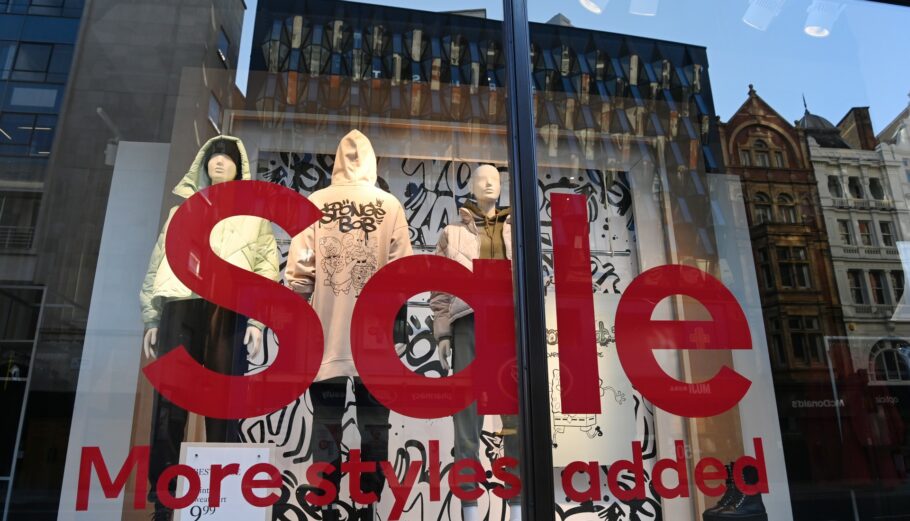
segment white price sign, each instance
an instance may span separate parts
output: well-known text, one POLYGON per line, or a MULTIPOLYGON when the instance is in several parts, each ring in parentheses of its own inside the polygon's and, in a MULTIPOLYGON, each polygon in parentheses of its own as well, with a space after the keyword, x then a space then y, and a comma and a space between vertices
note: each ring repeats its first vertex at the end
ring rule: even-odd
MULTIPOLYGON (((175 521, 267 521, 271 519, 271 508, 262 508, 251 505, 244 499, 241 488, 242 478, 250 468, 261 463, 272 463, 272 448, 268 445, 259 445, 224 443, 182 443, 180 463, 193 468, 200 475, 201 491, 195 502, 186 508, 175 512, 175 521), (225 467, 231 464, 239 464, 239 473, 222 478, 221 483, 220 503, 218 507, 209 507, 211 469, 215 464, 225 467)), ((187 493, 188 483, 186 479, 180 478, 177 497, 182 497, 187 493)), ((265 495, 266 491, 261 490, 256 493, 265 495)), ((266 474, 260 474, 259 478, 264 478, 266 474)))

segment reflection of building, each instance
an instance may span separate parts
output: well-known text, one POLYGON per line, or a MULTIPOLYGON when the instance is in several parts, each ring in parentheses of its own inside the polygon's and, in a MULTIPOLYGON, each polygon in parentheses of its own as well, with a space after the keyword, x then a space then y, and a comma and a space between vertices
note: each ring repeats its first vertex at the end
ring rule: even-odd
MULTIPOLYGON (((844 329, 827 234, 820 208, 817 185, 805 141, 805 131, 790 124, 761 98, 750 85, 748 99, 721 128, 727 171, 741 178, 768 341, 786 459, 795 462, 823 452, 828 434, 817 436, 819 430, 810 428, 810 424, 834 425, 833 409, 808 410, 802 404, 831 397, 831 385, 825 337, 843 337, 844 329)), ((818 465, 787 465, 794 509, 798 512, 806 496, 803 488, 814 480, 828 476, 807 474, 818 465)))
MULTIPOLYGON (((3 15, 4 28, 15 19, 20 34, 17 54, 4 54, 4 65, 12 63, 12 71, 4 71, 3 122, 0 134, 0 155, 6 156, 0 172, 4 191, 9 186, 33 192, 15 213, 23 221, 8 224, 22 229, 31 226, 28 255, 9 260, 0 255, 2 278, 9 279, 8 272, 45 290, 46 298, 39 327, 39 337, 31 366, 18 371, 31 380, 15 474, 8 519, 33 519, 57 509, 69 435, 73 414, 73 404, 82 356, 103 228, 119 224, 105 221, 115 159, 120 141, 156 145, 171 141, 174 114, 201 114, 195 138, 179 137, 183 143, 217 134, 217 128, 206 121, 208 114, 220 125, 217 101, 233 94, 233 77, 226 72, 236 64, 243 6, 241 1, 225 9, 213 9, 212 2, 192 1, 121 2, 112 0, 94 0, 80 26, 81 1, 16 1, 4 2, 4 13, 16 13, 21 9, 40 16, 3 15), (179 95, 184 86, 209 81, 208 96, 196 97, 187 105, 179 95), (8 128, 5 120, 11 111, 30 114, 31 120, 20 115, 8 128), (65 72, 72 60, 71 82, 64 88, 65 72), (53 145, 43 136, 55 135, 53 145), (3 141, 22 141, 13 146, 3 141), (9 107, 9 103, 31 105, 9 107), (208 77, 200 71, 207 66, 208 77)), ((25 245, 24 234, 7 234, 6 214, 0 213, 0 246, 25 245)), ((104 328, 111 338, 123 338, 127 329, 141 329, 141 324, 107 324, 104 328)), ((11 307, 4 301, 19 294, 4 293, 0 306, 11 307)), ((114 358, 93 361, 99 365, 115 363, 114 358)), ((9 400, 19 410, 26 400, 9 400)), ((160 208, 160 194, 154 194, 154 207, 160 208)), ((14 49, 3 42, 2 53, 14 49)), ((132 410, 132 394, 125 405, 132 410)))
POLYGON ((892 379, 890 374, 873 365, 873 358, 882 361, 890 357, 891 350, 910 337, 910 324, 891 320, 905 287, 905 277, 897 246, 910 232, 910 213, 907 205, 908 181, 901 170, 900 160, 891 145, 877 146, 866 108, 853 108, 836 127, 823 118, 807 112, 798 124, 806 133, 821 200, 823 214, 831 239, 831 247, 841 301, 852 366, 856 371, 869 370, 869 379, 892 379))
POLYGON ((0 3, 0 122, 0 281, 4 282, 0 287, 0 405, 3 416, 0 428, 0 519, 6 519, 13 481, 22 476, 19 453, 31 443, 40 443, 37 438, 31 441, 24 438, 26 399, 33 382, 32 363, 45 288, 33 283, 37 261, 36 228, 48 172, 48 167, 83 9, 83 0, 60 0, 51 2, 34 0, 16 0, 0 3))

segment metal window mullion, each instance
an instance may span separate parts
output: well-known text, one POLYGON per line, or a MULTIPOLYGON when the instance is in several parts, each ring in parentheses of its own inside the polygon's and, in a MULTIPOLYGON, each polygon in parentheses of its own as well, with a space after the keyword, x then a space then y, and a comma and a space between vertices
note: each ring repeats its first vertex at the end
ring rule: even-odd
POLYGON ((533 121, 530 52, 530 32, 528 21, 527 0, 504 0, 503 44, 509 81, 507 98, 510 184, 513 221, 513 279, 515 291, 515 301, 520 419, 522 498, 523 519, 534 521, 552 521, 555 511, 549 390, 547 370, 542 256, 536 162, 535 126, 533 121))

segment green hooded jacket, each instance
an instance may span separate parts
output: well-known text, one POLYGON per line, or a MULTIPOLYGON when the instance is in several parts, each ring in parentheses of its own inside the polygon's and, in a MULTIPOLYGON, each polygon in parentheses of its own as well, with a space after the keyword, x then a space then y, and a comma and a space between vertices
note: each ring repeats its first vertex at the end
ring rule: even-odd
MULTIPOLYGON (((216 225, 212 232, 210 243, 213 251, 222 258, 234 265, 248 270, 274 281, 279 281, 279 259, 277 245, 270 222, 261 218, 249 216, 235 216, 227 219, 216 225)), ((200 297, 188 289, 175 275, 168 264, 165 252, 165 239, 170 222, 177 208, 173 207, 170 212, 155 245, 140 293, 141 313, 146 329, 158 327, 163 305, 166 301, 200 297)), ((205 162, 208 150, 215 141, 223 139, 236 142, 242 161, 238 166, 242 180, 252 180, 249 161, 244 145, 238 138, 227 136, 218 136, 207 141, 199 151, 188 172, 172 191, 175 195, 187 199, 210 184, 205 162)), ((250 318, 249 325, 262 329, 263 324, 250 318)))

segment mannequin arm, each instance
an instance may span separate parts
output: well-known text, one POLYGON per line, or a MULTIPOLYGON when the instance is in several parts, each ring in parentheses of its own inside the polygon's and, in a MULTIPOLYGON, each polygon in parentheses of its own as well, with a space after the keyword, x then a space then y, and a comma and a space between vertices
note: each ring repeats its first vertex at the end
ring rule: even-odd
POLYGON ((156 350, 157 346, 157 338, 158 328, 154 327, 146 330, 143 340, 143 351, 147 359, 155 359, 157 356, 156 350))

